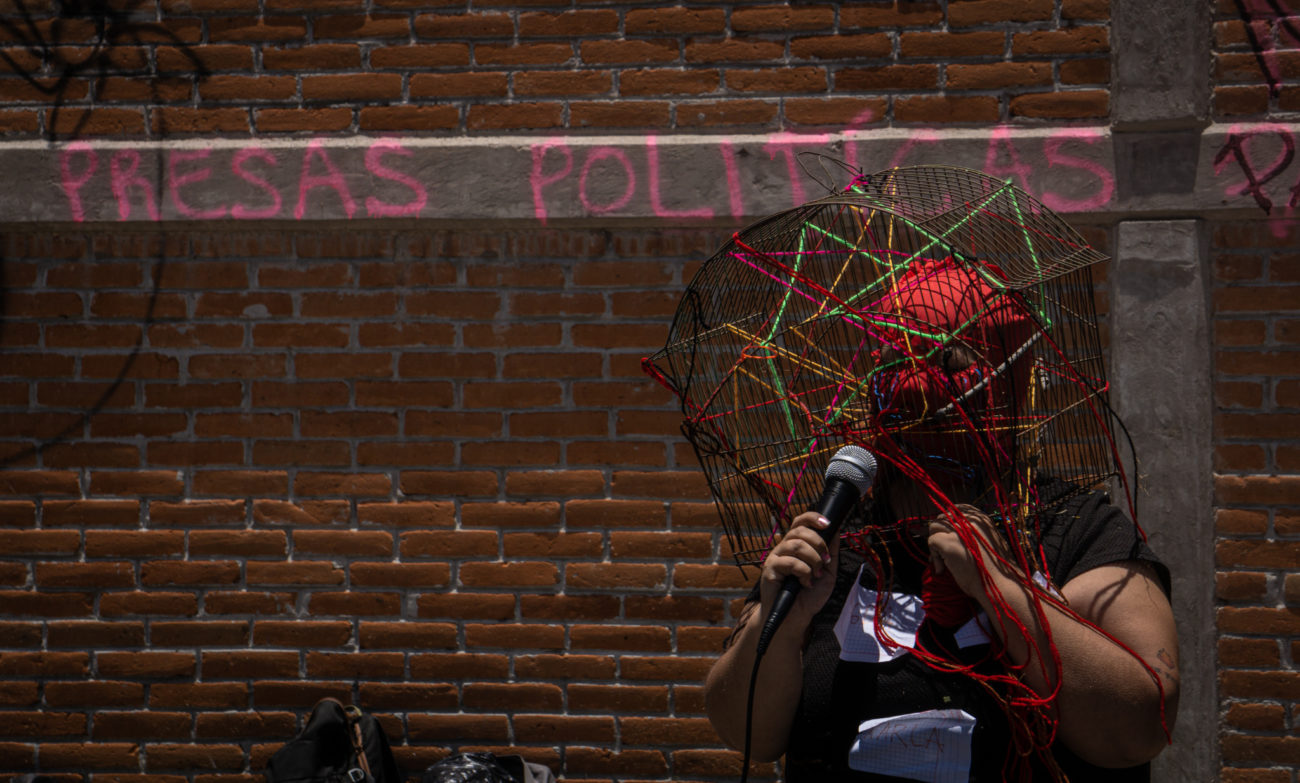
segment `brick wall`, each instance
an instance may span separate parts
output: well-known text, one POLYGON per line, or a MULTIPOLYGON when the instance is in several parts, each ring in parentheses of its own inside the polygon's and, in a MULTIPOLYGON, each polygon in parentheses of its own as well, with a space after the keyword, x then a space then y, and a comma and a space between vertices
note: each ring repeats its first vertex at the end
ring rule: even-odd
POLYGON ((1105 120, 1109 108, 1108 0, 1073 0, 829 3, 692 3, 688 6, 546 3, 475 5, 473 12, 406 0, 311 2, 304 0, 127 0, 94 18, 70 16, 53 2, 24 2, 10 8, 0 29, 0 130, 10 136, 148 136, 382 132, 493 132, 547 129, 634 129, 781 128, 874 123, 923 124, 1105 120))
POLYGON ((1215 438, 1218 629, 1224 780, 1292 783, 1300 758, 1300 739, 1295 735, 1297 698, 1300 693, 1300 519, 1300 232, 1295 224, 1218 224, 1213 229, 1215 379, 1215 438))
POLYGON ((1213 26, 1213 110, 1216 118, 1236 120, 1248 117, 1261 119, 1300 109, 1300 39, 1300 14, 1287 3, 1274 3, 1269 0, 1217 0, 1213 26))
POLYGON ((10 234, 5 239, 4 383, 0 383, 0 537, 0 772, 179 775, 210 782, 255 774, 315 700, 333 694, 380 713, 408 768, 417 771, 456 747, 509 748, 548 765, 570 779, 708 779, 736 773, 737 754, 723 752, 702 714, 701 679, 729 626, 742 577, 727 556, 701 476, 677 433, 678 418, 665 390, 641 374, 638 360, 661 344, 688 266, 720 240, 715 232, 588 231, 497 233, 377 230, 345 233, 246 232, 10 234))

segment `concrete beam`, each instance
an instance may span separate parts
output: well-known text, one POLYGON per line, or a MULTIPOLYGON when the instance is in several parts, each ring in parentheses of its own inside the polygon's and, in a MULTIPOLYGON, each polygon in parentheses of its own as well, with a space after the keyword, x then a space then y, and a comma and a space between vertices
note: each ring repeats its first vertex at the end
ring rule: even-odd
POLYGON ((0 223, 106 223, 170 221, 322 221, 404 218, 437 221, 620 221, 741 223, 795 206, 848 183, 847 169, 801 153, 822 153, 869 173, 897 165, 932 164, 972 168, 1012 182, 1058 212, 1158 217, 1236 213, 1242 217, 1287 216, 1300 172, 1300 160, 1286 157, 1295 146, 1300 124, 1216 125, 1202 132, 1112 134, 1105 127, 857 130, 813 135, 541 137, 280 139, 275 141, 193 139, 152 144, 132 142, 0 143, 0 167, 16 185, 0 191, 0 223))
POLYGON ((1217 735, 1218 706, 1215 687, 1216 637, 1204 630, 1214 628, 1214 552, 1212 458, 1212 392, 1208 250, 1197 220, 1120 222, 1111 274, 1111 362, 1115 388, 1111 399, 1136 444, 1141 491, 1138 497, 1139 520, 1157 552, 1173 571, 1173 604, 1179 627, 1182 684, 1180 709, 1172 747, 1156 759, 1154 780, 1171 783, 1218 780, 1217 735))

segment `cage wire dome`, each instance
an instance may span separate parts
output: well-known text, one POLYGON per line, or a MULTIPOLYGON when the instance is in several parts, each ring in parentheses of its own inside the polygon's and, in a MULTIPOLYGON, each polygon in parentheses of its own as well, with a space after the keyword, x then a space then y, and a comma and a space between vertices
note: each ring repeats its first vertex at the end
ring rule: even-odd
MULTIPOLYGON (((1074 495, 1124 478, 1115 443, 1089 266, 1104 259, 1056 214, 1015 186, 973 170, 921 165, 856 176, 845 190, 758 221, 733 235, 700 269, 683 293, 665 346, 642 364, 678 397, 685 418, 682 427, 707 477, 737 565, 758 565, 797 515, 819 497, 828 459, 846 443, 871 449, 885 469, 940 488, 945 477, 983 488, 977 503, 1002 523, 1027 566, 1041 568, 1032 537, 1033 519, 1074 495)), ((1133 515, 1132 493, 1123 479, 1117 482, 1133 515)), ((860 526, 843 534, 851 546, 864 534, 860 526)))

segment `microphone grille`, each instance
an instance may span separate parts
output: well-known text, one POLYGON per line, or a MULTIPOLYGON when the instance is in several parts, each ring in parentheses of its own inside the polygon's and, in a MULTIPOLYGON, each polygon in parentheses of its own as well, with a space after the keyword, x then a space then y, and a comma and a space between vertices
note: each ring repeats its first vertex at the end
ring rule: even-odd
POLYGON ((873 454, 866 449, 855 445, 847 445, 838 450, 828 464, 825 475, 826 479, 839 479, 851 483, 861 494, 865 494, 874 482, 878 464, 873 454))

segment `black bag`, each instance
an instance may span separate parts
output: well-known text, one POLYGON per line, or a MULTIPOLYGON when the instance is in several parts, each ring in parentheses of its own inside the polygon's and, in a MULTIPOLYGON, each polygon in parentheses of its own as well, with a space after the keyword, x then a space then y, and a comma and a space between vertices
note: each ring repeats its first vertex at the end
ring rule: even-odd
POLYGON ((268 783, 403 783, 404 778, 397 765, 384 730, 374 717, 363 713, 356 706, 344 706, 338 699, 326 698, 317 703, 301 732, 272 755, 265 774, 268 783))

